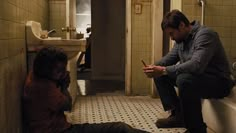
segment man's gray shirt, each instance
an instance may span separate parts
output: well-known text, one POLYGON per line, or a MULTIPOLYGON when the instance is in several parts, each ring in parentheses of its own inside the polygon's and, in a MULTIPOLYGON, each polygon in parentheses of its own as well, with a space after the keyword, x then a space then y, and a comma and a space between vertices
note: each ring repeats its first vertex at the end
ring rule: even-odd
POLYGON ((182 73, 203 74, 203 73, 226 78, 230 78, 230 74, 231 74, 228 60, 227 59, 224 49, 220 40, 218 34, 208 27, 202 26, 197 22, 193 21, 191 24, 193 28, 192 29, 188 36, 183 42, 179 43, 175 43, 174 46, 169 53, 165 56, 158 62, 157 61, 156 65, 166 66, 166 71, 171 74, 172 73, 178 74, 182 73))

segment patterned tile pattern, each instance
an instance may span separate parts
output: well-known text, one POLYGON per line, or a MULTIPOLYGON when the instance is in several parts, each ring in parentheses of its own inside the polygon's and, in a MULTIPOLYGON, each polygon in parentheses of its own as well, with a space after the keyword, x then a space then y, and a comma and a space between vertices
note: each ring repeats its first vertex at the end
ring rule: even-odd
POLYGON ((159 118, 167 117, 168 113, 163 111, 163 109, 159 99, 154 99, 147 96, 112 96, 100 95, 98 96, 88 96, 78 97, 73 110, 70 114, 70 118, 69 118, 72 123, 99 123, 119 121, 125 122, 133 127, 145 130, 154 133, 182 133, 186 130, 182 128, 160 129, 156 128, 155 121, 159 118))

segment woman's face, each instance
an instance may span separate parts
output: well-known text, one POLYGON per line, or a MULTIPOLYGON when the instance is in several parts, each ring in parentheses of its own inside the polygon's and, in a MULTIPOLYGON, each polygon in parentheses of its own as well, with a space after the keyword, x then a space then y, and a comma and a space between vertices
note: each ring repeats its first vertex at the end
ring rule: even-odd
POLYGON ((57 62, 54 68, 52 74, 52 78, 51 76, 52 80, 53 80, 57 81, 61 79, 63 76, 64 78, 64 76, 66 72, 66 65, 68 64, 61 62, 58 63, 57 62))

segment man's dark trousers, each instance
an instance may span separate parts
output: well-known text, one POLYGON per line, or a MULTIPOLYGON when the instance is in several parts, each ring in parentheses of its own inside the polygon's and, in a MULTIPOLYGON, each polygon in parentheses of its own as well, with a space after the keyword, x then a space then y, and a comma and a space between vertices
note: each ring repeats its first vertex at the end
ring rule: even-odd
POLYGON ((217 99, 222 98, 228 95, 229 95, 230 91, 234 84, 231 79, 217 77, 217 76, 206 74, 199 75, 195 75, 187 73, 171 76, 167 75, 156 78, 154 78, 155 83, 162 102, 163 107, 165 111, 174 109, 176 106, 180 105, 181 107, 184 118, 184 121, 187 129, 192 133, 192 132, 196 132, 201 133, 201 130, 205 130, 206 126, 206 125, 203 121, 202 112, 201 99, 204 98, 204 99, 209 98, 215 98, 217 99), (175 89, 174 86, 178 88, 179 95, 178 97, 175 89))

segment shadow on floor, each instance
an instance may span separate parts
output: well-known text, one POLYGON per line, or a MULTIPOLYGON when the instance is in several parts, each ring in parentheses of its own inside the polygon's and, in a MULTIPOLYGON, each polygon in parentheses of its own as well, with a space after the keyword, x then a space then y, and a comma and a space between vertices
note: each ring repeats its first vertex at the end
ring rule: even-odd
POLYGON ((108 96, 115 95, 124 95, 125 93, 125 83, 124 81, 112 80, 91 80, 91 71, 86 70, 82 72, 78 72, 78 76, 77 81, 80 89, 81 95, 110 95, 108 96))
POLYGON ((78 68, 77 75, 77 79, 80 80, 90 80, 91 78, 91 69, 86 69, 82 71, 79 69, 78 68))

